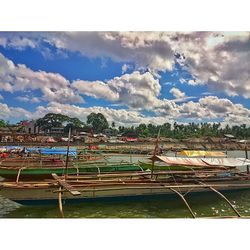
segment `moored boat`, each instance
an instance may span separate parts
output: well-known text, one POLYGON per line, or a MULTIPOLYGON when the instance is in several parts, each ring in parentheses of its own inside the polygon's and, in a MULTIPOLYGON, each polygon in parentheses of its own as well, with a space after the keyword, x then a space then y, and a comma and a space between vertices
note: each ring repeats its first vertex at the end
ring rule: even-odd
POLYGON ((155 171, 153 180, 150 177, 150 172, 146 171, 140 172, 93 174, 92 173, 81 175, 68 175, 65 180, 65 176, 57 177, 54 181, 53 179, 40 181, 3 182, 0 185, 0 194, 5 197, 21 204, 51 204, 58 201, 59 193, 62 193, 62 198, 66 203, 75 202, 82 202, 99 200, 126 199, 137 197, 162 196, 176 196, 177 193, 200 193, 213 192, 213 189, 222 192, 250 189, 250 174, 228 171, 217 171, 155 171))
POLYGON ((50 178, 52 173, 56 173, 58 175, 62 175, 66 173, 71 174, 95 173, 111 172, 124 171, 139 171, 143 170, 138 164, 130 163, 109 163, 105 162, 85 163, 85 164, 77 162, 72 162, 68 167, 66 172, 65 165, 60 164, 42 165, 24 166, 19 167, 15 166, 0 166, 0 176, 10 180, 28 180, 26 179, 34 180, 48 178, 50 178))

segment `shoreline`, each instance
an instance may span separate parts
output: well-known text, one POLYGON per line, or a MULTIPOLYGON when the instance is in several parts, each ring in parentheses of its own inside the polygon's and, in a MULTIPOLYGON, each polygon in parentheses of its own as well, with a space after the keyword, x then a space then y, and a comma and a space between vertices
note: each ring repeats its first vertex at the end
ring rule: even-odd
MULTIPOLYGON (((161 145, 165 151, 170 151, 193 150, 221 150, 225 151, 230 150, 245 150, 246 148, 250 151, 250 142, 244 143, 235 142, 231 141, 225 142, 227 141, 221 142, 222 141, 214 142, 197 142, 197 140, 189 140, 187 141, 182 140, 174 142, 168 142, 160 140, 158 145, 161 145)), ((95 150, 112 151, 118 151, 122 150, 127 151, 144 151, 145 153, 149 152, 155 148, 155 142, 137 142, 115 143, 106 143, 104 142, 94 143, 72 142, 71 145, 72 147, 76 147, 80 149, 85 149, 92 145, 99 145, 99 149, 95 150)), ((33 146, 42 147, 67 147, 67 142, 48 143, 34 142, 6 142, 4 143, 0 143, 0 147, 3 146, 16 146, 35 147, 33 146)))

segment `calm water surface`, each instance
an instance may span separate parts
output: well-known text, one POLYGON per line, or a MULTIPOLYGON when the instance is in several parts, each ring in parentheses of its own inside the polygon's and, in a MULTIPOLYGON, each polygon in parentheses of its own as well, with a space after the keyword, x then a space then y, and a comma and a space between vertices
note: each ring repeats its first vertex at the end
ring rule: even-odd
MULTIPOLYGON (((159 199, 153 198, 134 201, 104 202, 84 203, 73 205, 65 205, 63 206, 65 217, 72 218, 190 218, 190 214, 182 201, 178 197, 170 199, 161 198, 159 199)), ((0 196, 0 218, 55 218, 60 217, 59 211, 57 205, 45 206, 21 206, 0 196)), ((187 195, 186 198, 197 217, 226 216, 235 215, 227 203, 214 193, 203 195, 187 195)), ((250 216, 250 190, 248 191, 239 191, 225 195, 234 205, 241 214, 246 216, 250 216)), ((240 151, 235 151, 227 153, 229 156, 236 157, 245 157, 244 152, 240 151)), ((136 162, 141 157, 132 157, 132 161, 136 162)))

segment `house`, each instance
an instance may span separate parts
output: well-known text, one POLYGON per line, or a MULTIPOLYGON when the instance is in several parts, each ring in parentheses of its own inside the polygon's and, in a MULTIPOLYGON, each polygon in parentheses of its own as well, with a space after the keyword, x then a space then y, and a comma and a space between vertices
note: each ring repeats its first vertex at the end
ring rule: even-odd
POLYGON ((36 121, 34 120, 29 121, 27 120, 23 120, 25 121, 21 121, 18 125, 23 127, 22 130, 24 133, 29 134, 36 134, 40 132, 39 129, 38 125, 37 127, 36 125, 36 121))
POLYGON ((53 127, 48 130, 48 134, 60 135, 64 134, 64 127, 53 127))
POLYGON ((119 131, 109 128, 105 129, 104 128, 103 132, 106 136, 110 137, 113 136, 117 136, 118 132, 119 131))
POLYGON ((137 142, 138 140, 138 135, 136 133, 130 132, 126 132, 128 133, 124 133, 122 136, 121 140, 128 142, 137 142))

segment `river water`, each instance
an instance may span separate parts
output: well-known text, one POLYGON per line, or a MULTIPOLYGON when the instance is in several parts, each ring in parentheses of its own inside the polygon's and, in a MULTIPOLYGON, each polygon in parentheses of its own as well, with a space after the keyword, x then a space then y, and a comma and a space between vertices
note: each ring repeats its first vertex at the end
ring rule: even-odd
MULTIPOLYGON (((149 199, 131 201, 103 202, 83 203, 75 205, 64 205, 63 208, 65 217, 72 218, 190 218, 189 212, 182 201, 178 198, 167 199, 161 198, 147 198, 149 199)), ((55 218, 60 217, 59 210, 57 205, 45 206, 22 206, 0 196, 0 218, 55 218)), ((228 216, 235 215, 227 203, 214 193, 209 194, 197 195, 188 195, 186 198, 197 217, 228 216)), ((240 213, 245 216, 250 216, 250 190, 248 191, 239 191, 225 195, 240 213)), ((229 157, 245 157, 245 153, 242 151, 231 151, 227 153, 229 157)), ((132 160, 134 163, 143 158, 133 156, 122 159, 127 160, 132 160)), ((122 158, 114 158, 113 156, 112 160, 119 160, 122 158)))

